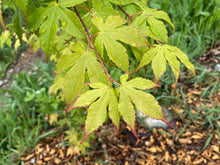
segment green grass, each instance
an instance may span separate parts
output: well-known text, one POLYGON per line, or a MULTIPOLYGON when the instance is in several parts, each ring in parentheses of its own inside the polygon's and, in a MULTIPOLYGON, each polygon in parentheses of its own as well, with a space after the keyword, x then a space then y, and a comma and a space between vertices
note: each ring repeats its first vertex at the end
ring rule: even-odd
POLYGON ((52 72, 53 67, 49 64, 41 63, 38 70, 30 74, 25 71, 22 73, 20 73, 15 77, 10 89, 6 89, 1 91, 1 101, 3 106, 0 110, 0 164, 5 164, 9 163, 14 164, 18 164, 20 156, 31 151, 43 136, 41 130, 47 130, 51 127, 45 119, 45 114, 57 113, 61 115, 65 113, 65 104, 59 99, 57 99, 55 95, 48 95, 48 88, 52 83, 53 79, 52 72))
MULTIPOLYGON (((198 128, 202 128, 205 130, 210 131, 214 133, 215 130, 220 138, 220 122, 219 124, 220 116, 220 106, 217 101, 214 100, 213 97, 218 97, 217 94, 219 92, 220 82, 219 73, 216 71, 211 72, 207 70, 204 66, 199 65, 197 66, 196 67, 197 73, 197 77, 192 77, 187 79, 187 77, 182 77, 187 81, 183 81, 183 83, 181 86, 185 85, 193 90, 197 90, 202 91, 198 98, 201 100, 197 100, 197 106, 193 106, 188 104, 188 97, 186 97, 186 89, 181 87, 177 90, 177 95, 180 96, 180 99, 185 101, 180 102, 179 106, 183 108, 184 106, 184 111, 182 115, 178 116, 183 120, 181 121, 185 121, 186 117, 189 121, 190 122, 185 124, 191 124, 196 125, 194 126, 198 128), (205 103, 203 106, 203 104, 199 104, 201 101, 205 103), (197 89, 196 87, 197 85, 201 86, 197 89)), ((197 97, 195 96, 191 96, 195 98, 197 97)))

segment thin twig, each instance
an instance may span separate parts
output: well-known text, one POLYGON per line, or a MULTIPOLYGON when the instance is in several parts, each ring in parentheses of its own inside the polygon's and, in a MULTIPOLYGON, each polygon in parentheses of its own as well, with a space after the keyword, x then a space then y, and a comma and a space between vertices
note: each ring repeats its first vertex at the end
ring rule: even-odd
POLYGON ((81 6, 76 5, 76 7, 84 9, 90 12, 92 11, 88 8, 81 6))
MULTIPOLYGON (((2 12, 1 15, 2 21, 0 23, 2 27, 3 31, 4 33, 6 29, 5 28, 5 23, 4 22, 2 12)), ((2 8, 2 1, 0 4, 0 11, 2 8)))
POLYGON ((116 5, 120 8, 120 10, 126 14, 129 18, 129 25, 131 22, 131 20, 133 20, 132 16, 125 11, 120 5, 116 5))
POLYGON ((131 16, 132 18, 137 15, 140 14, 144 13, 142 12, 138 12, 131 16))
POLYGON ((183 148, 194 149, 202 149, 204 147, 200 146, 187 146, 179 145, 175 145, 175 147, 183 148))
POLYGON ((161 46, 164 44, 161 44, 157 39, 156 42, 161 46))
POLYGON ((89 38, 89 43, 91 43, 99 60, 101 64, 103 69, 104 69, 104 71, 108 78, 109 82, 108 86, 109 85, 110 86, 111 81, 116 82, 114 83, 120 84, 118 83, 114 80, 112 79, 108 72, 106 67, 105 67, 103 62, 98 52, 92 39, 92 37, 87 28, 81 17, 78 12, 76 8, 77 7, 73 7, 75 12, 76 12, 77 15, 80 20, 80 21, 82 24, 84 28, 84 29, 86 32, 89 38))

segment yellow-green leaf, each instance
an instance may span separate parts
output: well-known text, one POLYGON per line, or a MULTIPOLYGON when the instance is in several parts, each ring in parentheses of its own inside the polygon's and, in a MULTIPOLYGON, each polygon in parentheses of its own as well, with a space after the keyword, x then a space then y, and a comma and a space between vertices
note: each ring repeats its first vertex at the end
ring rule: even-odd
POLYGON ((106 88, 108 86, 104 83, 100 82, 95 82, 97 83, 89 83, 89 86, 94 89, 106 88))
POLYGON ((140 90, 139 89, 140 89, 144 89, 148 84, 149 83, 151 87, 152 87, 157 85, 152 82, 148 82, 150 81, 145 79, 140 78, 136 78, 136 79, 125 82, 118 88, 119 94, 119 102, 118 109, 120 114, 123 118, 126 123, 128 124, 132 131, 135 136, 136 136, 135 127, 134 129, 135 123, 135 112, 133 104, 134 106, 135 104, 136 109, 140 111, 146 115, 156 119, 162 120, 167 123, 167 121, 162 112, 161 108, 156 100, 152 95, 140 90), (135 83, 136 81, 139 85, 134 85, 135 83), (138 87, 138 90, 134 89, 138 87))
POLYGON ((128 79, 128 74, 125 74, 121 75, 120 79, 121 83, 122 84, 126 83, 128 79))
POLYGON ((135 135, 136 135, 135 128, 135 112, 134 107, 127 93, 127 91, 125 87, 120 87, 119 89, 119 93, 120 93, 118 109, 121 116, 122 116, 124 121, 129 125, 131 129, 134 134, 135 135))
POLYGON ((176 83, 179 76, 180 68, 180 62, 176 59, 178 58, 181 62, 185 64, 188 69, 190 69, 195 75, 195 70, 193 65, 190 62, 188 58, 182 51, 177 48, 176 47, 165 44, 166 45, 154 45, 155 47, 146 52, 142 58, 138 67, 137 66, 137 70, 144 66, 148 64, 152 61, 152 65, 151 66, 155 76, 155 81, 157 84, 160 78, 164 73, 166 69, 166 67, 167 61, 174 73, 176 83))
POLYGON ((166 70, 166 60, 163 54, 163 53, 164 52, 159 50, 152 60, 152 65, 151 65, 154 73, 155 79, 155 83, 156 81, 157 85, 159 80, 166 70))
POLYGON ((165 25, 162 21, 158 20, 154 17, 149 16, 147 20, 147 21, 150 26, 151 31, 153 32, 154 36, 151 36, 155 39, 157 39, 165 43, 169 42, 168 41, 168 33, 165 25))
POLYGON ((78 95, 79 94, 84 82, 85 74, 85 56, 82 56, 78 61, 67 73, 65 77, 64 83, 63 94, 64 92, 64 97, 68 106, 75 100, 78 95))
POLYGON ((50 86, 49 91, 50 94, 55 93, 53 94, 57 94, 57 92, 59 89, 63 89, 63 85, 65 78, 65 74, 57 74, 55 78, 52 86, 50 86))
POLYGON ((71 34, 79 38, 84 38, 84 36, 81 31, 80 29, 79 31, 80 23, 78 17, 72 12, 63 6, 58 4, 55 2, 49 2, 47 7, 43 8, 39 8, 34 11, 30 17, 28 17, 28 28, 32 31, 36 31, 39 27, 40 39, 41 45, 46 54, 48 59, 53 45, 55 36, 57 31, 58 31, 59 21, 64 22, 65 22, 65 25, 64 30, 70 31, 71 34), (67 28, 71 26, 71 29, 67 28))
POLYGON ((128 57, 126 48, 120 43, 117 41, 119 40, 133 46, 142 46, 147 44, 148 43, 143 34, 142 34, 136 29, 131 26, 126 26, 124 25, 127 21, 123 18, 120 16, 116 16, 112 15, 107 18, 105 23, 104 23, 102 18, 98 17, 94 17, 92 20, 94 24, 99 30, 100 31, 96 38, 95 43, 97 47, 98 50, 101 51, 100 54, 103 54, 104 49, 103 48, 103 44, 105 48, 107 53, 109 57, 118 67, 127 72, 129 72, 129 68, 128 70, 129 64, 128 57))
POLYGON ((59 0, 59 4, 66 7, 73 7, 86 1, 88 0, 59 0))
POLYGON ((137 69, 139 69, 148 64, 151 62, 157 52, 157 49, 156 48, 152 48, 144 54, 137 69))
POLYGON ((2 14, 2 4, 1 6, 2 2, 1 0, 0 1, 0 23, 3 29, 4 32, 5 28, 5 25, 2 14))
POLYGON ((106 17, 110 15, 108 14, 115 15, 119 15, 119 12, 113 8, 111 4, 107 1, 99 0, 93 0, 92 3, 93 1, 94 15, 99 16, 105 19, 106 18, 108 18, 106 17))
POLYGON ((104 70, 101 65, 100 62, 98 62, 94 52, 91 52, 87 54, 87 61, 86 65, 87 71, 89 78, 90 82, 101 82, 105 84, 108 84, 108 80, 107 76, 104 71, 104 70), (92 55, 93 53, 94 55, 94 56, 92 55))
POLYGON ((85 141, 89 134, 90 134, 95 130, 101 125, 103 124, 107 115, 107 107, 109 111, 109 116, 112 121, 118 129, 119 127, 120 116, 118 110, 118 103, 116 95, 114 89, 109 87, 105 84, 99 82, 97 83, 90 83, 89 86, 96 89, 90 90, 81 95, 72 106, 72 107, 68 108, 67 111, 74 108, 80 107, 84 107, 89 106, 88 111, 85 128, 84 136, 81 143, 85 141))
POLYGON ((131 49, 135 56, 138 61, 141 61, 142 58, 145 52, 146 52, 150 49, 149 48, 145 46, 146 47, 131 47, 131 49))
POLYGON ((167 13, 163 11, 158 11, 155 9, 151 9, 149 8, 141 2, 138 2, 136 3, 143 11, 141 15, 135 18, 135 19, 132 23, 132 25, 136 27, 144 34, 153 38, 153 39, 161 41, 167 43, 168 41, 167 31, 166 27, 162 21, 160 20, 163 20, 170 24, 174 30, 174 26, 171 21, 167 13), (150 26, 147 26, 148 25, 150 26))
POLYGON ((7 30, 6 30, 2 32, 0 38, 0 47, 2 48, 4 44, 7 44, 10 48, 12 43, 11 39, 11 35, 9 31, 7 30))
POLYGON ((136 90, 132 88, 127 88, 127 90, 126 91, 129 96, 137 109, 146 115, 151 117, 152 118, 159 119, 165 121, 166 121, 165 117, 164 116, 161 108, 159 104, 156 100, 152 95, 145 92, 144 91, 136 90))
POLYGON ((50 114, 49 117, 49 124, 52 125, 54 121, 56 124, 57 122, 58 114, 56 113, 52 113, 54 114, 50 114))
POLYGON ((112 121, 117 128, 118 129, 119 129, 120 115, 118 111, 118 100, 116 96, 115 92, 113 88, 112 87, 109 91, 109 109, 108 107, 109 112, 109 116, 112 121))
POLYGON ((149 89, 157 86, 157 84, 156 84, 150 80, 139 77, 136 78, 131 80, 127 82, 126 81, 126 85, 125 83, 124 86, 129 87, 135 88, 143 90, 149 89))
POLYGON ((173 51, 173 53, 175 53, 179 60, 190 70, 195 74, 195 69, 193 65, 189 60, 189 59, 184 52, 183 52, 178 48, 174 46, 166 45, 167 47, 167 49, 169 49, 173 51))
POLYGON ((64 75, 63 78, 56 82, 55 81, 56 86, 53 86, 55 92, 57 92, 58 88, 62 86, 64 97, 68 106, 73 102, 80 93, 81 90, 84 82, 85 74, 85 70, 89 74, 87 74, 91 84, 93 82, 98 82, 106 84, 108 84, 108 79, 101 65, 97 60, 97 58, 93 49, 85 50, 83 43, 79 41, 75 43, 64 49, 61 53, 62 55, 58 60, 56 67, 56 73, 60 73, 64 75))
POLYGON ((146 39, 143 33, 139 33, 141 32, 135 28, 131 26, 125 26, 120 28, 114 29, 116 30, 112 32, 112 35, 115 35, 115 38, 117 35, 118 40, 119 40, 130 45, 134 47, 138 47, 145 46, 150 43, 146 40, 146 39))
POLYGON ((133 3, 137 0, 108 0, 114 4, 119 5, 126 5, 132 3, 133 3))
POLYGON ((81 143, 83 143, 90 134, 101 126, 104 122, 107 116, 107 109, 109 101, 109 90, 107 90, 96 102, 92 103, 88 109, 88 112, 85 124, 85 130, 83 138, 81 143))
POLYGON ((75 103, 73 107, 73 108, 78 107, 83 107, 88 106, 100 97, 105 93, 106 93, 107 89, 107 85, 105 88, 96 89, 94 90, 90 90, 80 96, 75 103))
POLYGON ((63 54, 59 59, 56 65, 56 69, 55 71, 56 73, 60 73, 62 72, 69 67, 73 65, 77 62, 81 55, 78 53, 72 53, 68 54, 63 54))
POLYGON ((167 49, 164 54, 166 59, 168 62, 174 74, 175 78, 175 85, 177 85, 178 78, 180 73, 180 63, 177 59, 175 53, 176 52, 171 51, 168 49, 167 49))

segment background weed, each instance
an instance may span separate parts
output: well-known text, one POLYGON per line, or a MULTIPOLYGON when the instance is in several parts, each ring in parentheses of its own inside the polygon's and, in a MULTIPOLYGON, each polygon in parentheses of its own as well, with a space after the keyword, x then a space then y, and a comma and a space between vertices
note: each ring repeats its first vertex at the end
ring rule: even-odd
POLYGON ((38 70, 34 71, 33 73, 29 74, 25 71, 21 73, 14 77, 14 80, 11 86, 11 89, 7 89, 1 90, 1 104, 4 104, 0 110, 0 129, 4 131, 0 131, 0 156, 2 159, 2 161, 14 162, 18 161, 20 156, 26 152, 30 152, 35 146, 39 141, 42 129, 46 130, 50 128, 50 126, 45 118, 45 114, 55 113, 64 114, 65 104, 61 100, 56 98, 56 96, 48 94, 48 87, 52 84, 53 78, 51 74, 53 69, 52 64, 48 64, 40 63, 38 70), (2 95, 4 92, 6 96, 2 95))

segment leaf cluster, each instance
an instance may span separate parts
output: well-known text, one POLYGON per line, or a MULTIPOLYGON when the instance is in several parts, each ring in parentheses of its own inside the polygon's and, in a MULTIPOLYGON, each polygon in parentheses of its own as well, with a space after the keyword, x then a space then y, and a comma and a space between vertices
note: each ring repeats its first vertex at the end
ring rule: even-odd
MULTIPOLYGON (((177 82, 180 72, 180 61, 185 64, 188 69, 195 73, 193 65, 189 62, 188 58, 182 51, 175 47, 168 45, 168 36, 165 22, 168 23, 174 30, 174 26, 171 21, 167 13, 149 8, 144 1, 137 0, 133 1, 129 0, 79 0, 75 1, 69 0, 58 0, 42 1, 40 5, 31 0, 27 0, 21 3, 18 1, 13 1, 14 6, 20 11, 15 14, 22 13, 25 21, 25 33, 34 33, 37 37, 42 48, 49 59, 49 55, 53 54, 53 58, 56 62, 56 77, 53 84, 50 89, 50 93, 56 93, 60 88, 67 106, 67 112, 72 109, 79 107, 88 107, 84 136, 82 142, 94 131, 105 122, 106 118, 109 117, 118 129, 121 116, 135 135, 135 109, 136 109, 153 118, 167 122, 157 101, 153 96, 144 90, 158 87, 158 81, 165 71, 167 62, 173 71, 177 82), (155 83, 147 79, 140 77, 131 78, 135 73, 131 73, 130 64, 131 54, 135 55, 135 60, 139 63, 136 72, 143 67, 151 63, 155 78, 155 83), (123 73, 120 77, 120 83, 116 81, 111 77, 107 66, 112 66, 120 69, 123 73), (129 49, 132 53, 127 53, 129 49)), ((22 39, 22 30, 18 14, 15 33, 22 39)))

